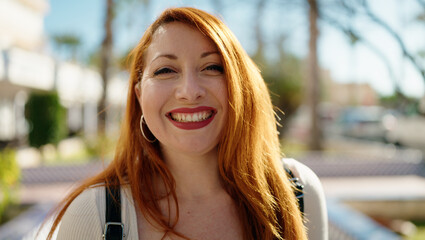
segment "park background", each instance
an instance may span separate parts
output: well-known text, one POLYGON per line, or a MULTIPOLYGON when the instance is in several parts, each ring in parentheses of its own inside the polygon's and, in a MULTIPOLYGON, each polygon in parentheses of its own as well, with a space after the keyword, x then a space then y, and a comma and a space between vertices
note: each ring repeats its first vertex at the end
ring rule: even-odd
POLYGON ((328 202, 330 225, 330 239, 423 239, 425 215, 425 96, 425 2, 421 0, 353 0, 233 0, 173 1, 121 0, 62 1, 56 0, 0 0, 0 207, 0 239, 31 239, 30 235, 48 212, 78 181, 99 171, 112 157, 125 104, 128 75, 126 61, 127 54, 138 41, 149 23, 165 8, 175 6, 190 6, 197 7, 218 15, 232 30, 248 53, 258 65, 271 91, 274 103, 280 110, 277 115, 281 120, 282 151, 286 156, 296 158, 314 170, 322 180, 328 202))

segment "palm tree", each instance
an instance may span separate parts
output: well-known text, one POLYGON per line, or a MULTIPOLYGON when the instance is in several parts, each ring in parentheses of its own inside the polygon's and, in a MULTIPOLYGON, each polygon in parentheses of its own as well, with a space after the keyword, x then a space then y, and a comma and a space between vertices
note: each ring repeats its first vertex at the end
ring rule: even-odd
POLYGON ((318 104, 320 100, 320 83, 318 62, 317 51, 317 45, 319 34, 317 22, 319 15, 318 0, 307 0, 309 8, 309 49, 308 76, 307 86, 309 99, 308 100, 308 104, 310 108, 310 119, 311 117, 310 126, 310 137, 309 146, 310 150, 321 150, 323 146, 322 145, 322 130, 321 132, 318 104))
POLYGON ((108 82, 110 79, 112 71, 112 67, 115 61, 114 57, 113 52, 114 29, 112 28, 113 22, 116 16, 117 12, 118 5, 121 4, 126 7, 136 7, 130 4, 143 4, 145 8, 150 2, 149 0, 128 0, 120 1, 110 0, 106 0, 105 17, 104 26, 104 30, 105 34, 101 45, 100 52, 100 72, 102 79, 104 87, 102 97, 99 104, 99 135, 105 135, 106 115, 106 93, 108 85, 108 82))
POLYGON ((104 25, 105 34, 102 43, 101 47, 100 68, 100 73, 102 78, 104 90, 99 104, 99 132, 101 135, 105 135, 106 115, 106 93, 108 85, 108 82, 110 78, 111 69, 111 65, 113 57, 113 33, 112 26, 114 15, 115 4, 114 0, 106 0, 106 13, 104 25))
POLYGON ((76 61, 78 50, 81 45, 81 41, 79 37, 73 34, 60 34, 52 36, 52 39, 54 43, 58 49, 60 53, 61 54, 65 56, 65 55, 69 55, 71 56, 71 60, 76 61))

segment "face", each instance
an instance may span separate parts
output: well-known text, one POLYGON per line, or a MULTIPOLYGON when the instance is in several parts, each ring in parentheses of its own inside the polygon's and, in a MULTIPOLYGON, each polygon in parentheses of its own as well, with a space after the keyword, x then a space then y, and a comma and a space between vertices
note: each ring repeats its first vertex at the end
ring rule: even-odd
POLYGON ((160 142, 161 149, 167 153, 175 154, 179 153, 195 155, 209 154, 215 151, 224 125, 227 118, 228 108, 226 82, 221 56, 212 41, 196 29, 182 23, 176 22, 166 24, 158 28, 147 51, 144 59, 145 63, 140 86, 136 85, 136 91, 147 125, 151 131, 160 142))

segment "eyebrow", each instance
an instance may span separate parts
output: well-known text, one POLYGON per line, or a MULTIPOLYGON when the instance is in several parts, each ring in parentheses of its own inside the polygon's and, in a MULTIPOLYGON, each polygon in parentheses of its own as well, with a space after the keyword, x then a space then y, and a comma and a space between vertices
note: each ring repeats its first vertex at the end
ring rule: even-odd
POLYGON ((159 58, 164 57, 169 59, 174 60, 178 59, 177 56, 176 56, 172 54, 162 54, 157 56, 150 62, 152 62, 159 58))
MULTIPOLYGON (((155 60, 162 57, 164 57, 172 60, 176 60, 179 58, 175 55, 171 54, 162 54, 157 56, 150 62, 156 61, 155 60)), ((218 54, 219 56, 219 52, 217 51, 208 51, 210 52, 206 52, 202 53, 200 57, 203 58, 207 57, 208 56, 214 54, 218 54)))
POLYGON ((203 58, 213 54, 218 54, 219 56, 219 52, 217 51, 212 51, 208 52, 205 52, 201 54, 201 58, 203 58))

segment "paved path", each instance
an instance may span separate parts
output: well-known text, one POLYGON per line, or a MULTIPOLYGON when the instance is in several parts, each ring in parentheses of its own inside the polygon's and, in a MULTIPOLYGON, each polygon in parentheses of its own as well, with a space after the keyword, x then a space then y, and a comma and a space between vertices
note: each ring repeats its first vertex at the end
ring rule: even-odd
POLYGON ((47 166, 34 167, 22 169, 22 178, 21 182, 23 185, 44 184, 71 182, 75 182, 79 181, 83 179, 94 175, 104 168, 104 164, 101 162, 92 162, 94 163, 69 165, 47 166))
POLYGON ((407 175, 405 176, 380 176, 358 177, 331 177, 321 178, 325 193, 328 198, 332 198, 356 200, 408 200, 421 199, 425 201, 425 178, 423 177, 412 175, 407 175))
POLYGON ((19 190, 19 198, 20 202, 25 204, 46 203, 52 204, 59 203, 72 189, 77 184, 68 182, 69 183, 57 183, 52 183, 46 184, 38 184, 22 185, 19 190))

